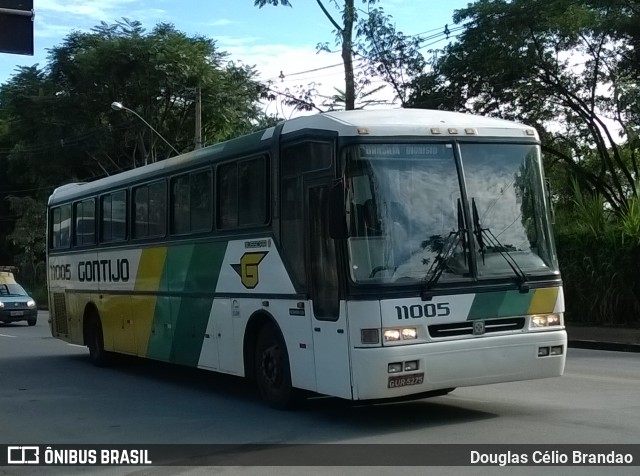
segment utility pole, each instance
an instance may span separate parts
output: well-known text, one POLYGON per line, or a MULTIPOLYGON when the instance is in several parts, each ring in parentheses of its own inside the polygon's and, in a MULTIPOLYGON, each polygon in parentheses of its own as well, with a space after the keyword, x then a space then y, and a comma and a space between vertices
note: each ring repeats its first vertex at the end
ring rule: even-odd
POLYGON ((196 89, 195 115, 195 132, 194 149, 196 150, 202 148, 202 138, 201 113, 202 105, 201 88, 199 85, 196 89))

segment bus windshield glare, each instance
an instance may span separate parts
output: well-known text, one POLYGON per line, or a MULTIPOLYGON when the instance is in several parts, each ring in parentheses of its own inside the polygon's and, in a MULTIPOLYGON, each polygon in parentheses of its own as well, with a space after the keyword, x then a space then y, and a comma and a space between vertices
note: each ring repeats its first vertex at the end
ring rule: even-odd
POLYGON ((519 268, 525 276, 557 275, 558 268, 549 221, 549 216, 542 175, 540 148, 534 144, 465 143, 459 145, 463 179, 457 166, 453 143, 417 143, 413 144, 363 144, 347 148, 346 155, 347 218, 349 229, 350 276, 353 281, 360 284, 419 283, 431 279, 437 272, 439 282, 465 281, 474 278, 513 278, 515 270, 519 268), (476 270, 470 271, 471 253, 475 256, 476 270), (461 184, 466 188, 466 204, 462 199, 461 184))

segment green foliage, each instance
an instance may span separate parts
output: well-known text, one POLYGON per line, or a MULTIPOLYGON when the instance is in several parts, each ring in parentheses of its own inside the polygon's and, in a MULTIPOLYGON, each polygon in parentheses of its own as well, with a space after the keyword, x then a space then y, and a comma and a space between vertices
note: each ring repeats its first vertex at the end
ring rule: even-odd
POLYGON ((574 196, 570 204, 563 206, 557 220, 556 233, 559 257, 563 279, 568 320, 590 324, 640 326, 640 278, 637 273, 637 264, 640 259, 640 207, 636 198, 630 199, 628 209, 621 213, 613 213, 606 205, 602 196, 593 192, 583 192, 575 179, 572 183, 574 196))
POLYGON ((24 183, 42 185, 43 179, 54 184, 110 174, 168 157, 174 152, 149 128, 134 115, 110 110, 109 105, 116 100, 135 111, 148 122, 179 151, 188 151, 194 147, 195 103, 197 87, 202 88, 202 134, 206 143, 215 143, 247 129, 261 116, 258 103, 262 87, 254 81, 255 71, 251 68, 230 62, 222 66, 228 56, 217 49, 213 40, 202 37, 189 37, 168 24, 159 24, 148 34, 138 22, 125 20, 112 25, 101 24, 89 32, 72 32, 62 43, 51 50, 47 69, 24 68, 0 89, 0 105, 9 120, 9 134, 13 139, 9 171, 24 183))
MULTIPOLYGON (((51 48, 46 66, 23 67, 7 83, 0 86, 0 215, 2 217, 0 259, 4 263, 15 259, 35 265, 33 243, 24 241, 23 231, 38 232, 44 240, 44 229, 40 226, 22 226, 25 211, 10 211, 4 197, 11 194, 28 195, 42 204, 55 186, 114 174, 146 163, 164 159, 173 154, 172 149, 135 115, 111 110, 110 104, 117 101, 134 111, 150 124, 181 153, 194 148, 196 91, 200 88, 202 99, 202 137, 206 146, 253 130, 272 121, 261 112, 259 100, 264 88, 254 80, 256 73, 253 68, 231 62, 226 53, 219 50, 212 39, 199 36, 189 37, 169 24, 158 24, 148 33, 139 22, 125 19, 114 24, 102 23, 89 32, 71 32, 58 47, 51 48), (4 239, 15 224, 15 228, 9 240, 4 239)), ((21 206, 15 198, 11 206, 21 206)))
POLYGON ((601 194, 597 192, 586 194, 582 192, 576 180, 574 178, 572 182, 574 194, 573 203, 574 226, 582 233, 587 236, 599 237, 604 235, 611 229, 611 212, 606 209, 605 201, 601 194))
POLYGON ((620 230, 624 246, 631 246, 640 247, 640 199, 637 197, 632 197, 627 204, 627 208, 622 213, 620 217, 620 230))
POLYGON ((365 59, 364 66, 365 76, 370 84, 369 78, 379 77, 392 87, 395 94, 403 106, 407 103, 411 83, 415 77, 422 73, 426 65, 426 61, 420 51, 423 40, 420 36, 409 36, 397 30, 392 17, 384 12, 383 8, 369 8, 368 12, 359 19, 356 31, 358 55, 365 59))
POLYGON ((634 180, 640 175, 636 158, 640 125, 640 86, 637 81, 640 29, 630 26, 640 24, 640 3, 636 0, 629 2, 616 1, 604 3, 600 0, 516 0, 510 1, 480 0, 455 13, 455 22, 464 25, 464 31, 455 42, 436 54, 429 71, 414 81, 410 104, 414 107, 450 109, 497 116, 526 123, 541 131, 545 153, 563 163, 574 175, 600 193, 611 209, 617 212, 624 210, 628 199, 638 194, 634 180), (616 129, 625 132, 621 141, 616 129))
POLYGON ((8 235, 8 239, 18 251, 14 259, 14 264, 19 267, 24 284, 31 289, 44 284, 46 278, 45 251, 46 205, 29 197, 22 197, 10 196, 6 198, 10 204, 10 210, 18 216, 13 232, 8 235))
POLYGON ((619 234, 617 239, 612 239, 613 233, 598 237, 583 231, 557 233, 557 242, 564 287, 567 321, 578 322, 595 325, 640 327, 640 280, 637 273, 637 264, 640 260, 640 247, 622 241, 619 234))
MULTIPOLYGON (((340 48, 345 72, 345 87, 339 94, 329 98, 324 97, 321 105, 317 106, 315 98, 319 95, 314 84, 296 87, 293 91, 287 90, 279 93, 285 97, 285 104, 306 111, 317 109, 322 111, 321 106, 330 110, 339 109, 352 110, 381 102, 366 98, 380 89, 380 87, 370 88, 372 78, 376 77, 380 78, 393 88, 395 95, 404 105, 407 100, 409 87, 414 77, 422 71, 426 63, 419 49, 423 40, 417 36, 408 36, 397 30, 392 17, 386 14, 382 8, 372 8, 380 0, 330 0, 326 1, 316 0, 318 6, 333 27, 336 40, 335 44, 340 48), (359 74, 354 73, 353 59, 356 55, 363 60, 363 71, 359 74), (335 9, 341 12, 341 21, 336 20, 326 7, 329 2, 335 9), (367 11, 355 7, 357 3, 368 7, 367 11)), ((254 0, 254 5, 261 8, 267 5, 278 6, 294 6, 287 0, 254 0)), ((317 51, 330 51, 329 44, 325 42, 318 42, 317 51)))

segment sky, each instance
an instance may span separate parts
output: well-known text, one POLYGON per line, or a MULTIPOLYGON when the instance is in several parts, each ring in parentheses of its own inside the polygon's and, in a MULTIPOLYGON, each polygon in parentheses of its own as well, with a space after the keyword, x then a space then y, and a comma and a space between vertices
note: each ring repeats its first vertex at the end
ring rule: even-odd
MULTIPOLYGON (((34 56, 28 56, 0 53, 0 83, 5 83, 19 66, 46 65, 49 48, 60 44, 71 31, 87 31, 102 22, 110 24, 124 18, 140 21, 149 32, 159 22, 169 23, 188 35, 201 35, 215 40, 219 49, 230 54, 228 59, 254 66, 258 72, 257 79, 263 82, 274 81, 278 90, 314 82, 323 94, 331 95, 336 87, 344 89, 344 78, 340 53, 316 53, 316 44, 327 41, 332 49, 335 44, 333 28, 314 0, 290 0, 293 8, 266 6, 261 9, 254 6, 254 0, 34 0, 34 56)), ((446 24, 451 29, 454 10, 466 7, 469 0, 381 0, 378 5, 394 18, 397 30, 409 35, 422 34, 429 36, 443 32, 446 24)), ((429 48, 441 48, 448 42, 443 34, 433 41, 426 42, 422 53, 427 57, 429 48)), ((277 102, 265 106, 268 113, 289 117, 293 112, 281 109, 277 102)), ((379 93, 380 98, 391 100, 393 95, 388 87, 379 93)), ((323 0, 333 14, 340 20, 331 0, 323 0)), ((356 6, 367 8, 360 0, 356 0, 356 6)))

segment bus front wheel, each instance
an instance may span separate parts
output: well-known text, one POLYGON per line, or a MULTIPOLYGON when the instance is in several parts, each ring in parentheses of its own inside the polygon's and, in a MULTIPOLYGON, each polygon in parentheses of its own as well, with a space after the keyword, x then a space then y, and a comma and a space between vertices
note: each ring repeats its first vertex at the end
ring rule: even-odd
POLYGON ((291 383, 290 366, 286 346, 278 331, 273 325, 267 324, 261 330, 258 336, 255 357, 255 376, 257 385, 262 398, 273 408, 284 409, 291 407, 296 399, 296 395, 291 383))

